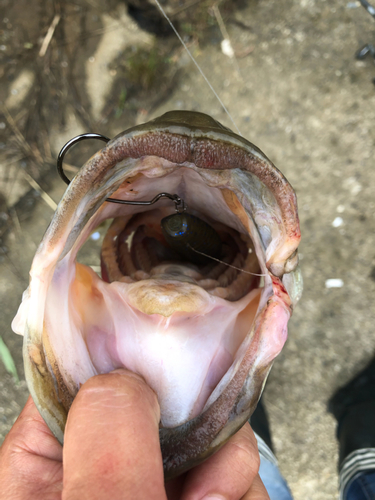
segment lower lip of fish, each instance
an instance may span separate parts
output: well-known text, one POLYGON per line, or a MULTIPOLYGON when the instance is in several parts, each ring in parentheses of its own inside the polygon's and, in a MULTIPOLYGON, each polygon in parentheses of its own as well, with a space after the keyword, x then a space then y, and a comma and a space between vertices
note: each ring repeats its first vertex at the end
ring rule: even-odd
MULTIPOLYGON (((181 159, 176 163, 152 155, 113 161, 112 152, 118 159, 124 149, 119 138, 114 140, 112 149, 94 157, 71 184, 34 259, 30 285, 13 325, 14 330, 25 335, 24 349, 25 371, 31 393, 41 413, 57 437, 62 442, 67 412, 81 384, 93 375, 124 366, 143 375, 158 394, 162 412, 160 436, 166 476, 176 475, 205 459, 225 442, 248 418, 256 404, 272 362, 284 344, 292 305, 287 290, 302 289, 291 272, 289 280, 282 278, 283 268, 293 271, 296 265, 295 252, 300 237, 293 191, 274 167, 265 167, 268 160, 262 156, 260 170, 265 182, 275 187, 267 190, 255 175, 233 166, 214 170, 213 144, 206 150, 211 167, 202 168, 181 159), (136 239, 139 225, 135 218, 145 217, 144 225, 148 231, 159 218, 174 212, 165 200, 156 209, 139 216, 134 208, 103 202, 108 196, 130 200, 147 199, 162 191, 179 194, 187 203, 190 210, 236 241, 234 253, 241 253, 244 244, 248 252, 240 266, 252 272, 265 274, 263 287, 259 287, 258 279, 242 273, 232 276, 223 287, 214 283, 200 269, 183 262, 169 264, 160 259, 151 266, 131 266, 141 259, 139 240, 129 261, 125 246, 113 246, 108 235, 102 253, 103 280, 90 269, 76 262, 77 252, 93 230, 105 219, 114 218, 112 241, 126 235, 134 223, 136 239), (103 159, 112 167, 101 170, 97 178, 91 175, 103 159), (158 370, 162 377, 161 383, 150 373, 158 370)), ((220 143, 221 152, 228 161, 233 160, 220 143)), ((235 164, 239 162, 239 148, 235 145, 235 164)))

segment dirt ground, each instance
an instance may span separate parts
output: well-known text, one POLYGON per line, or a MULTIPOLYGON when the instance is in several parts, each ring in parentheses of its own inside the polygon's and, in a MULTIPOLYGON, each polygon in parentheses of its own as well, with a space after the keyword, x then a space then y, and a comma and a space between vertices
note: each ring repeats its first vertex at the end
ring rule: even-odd
MULTIPOLYGON (((263 150, 290 181, 298 195, 302 235, 300 254, 306 289, 290 323, 288 342, 275 363, 265 390, 265 403, 270 417, 277 458, 296 500, 327 500, 337 498, 337 451, 334 420, 326 411, 326 400, 374 356, 375 232, 375 177, 374 170, 375 114, 375 68, 371 60, 355 61, 354 52, 367 42, 375 42, 374 20, 355 2, 314 0, 251 0, 223 5, 222 15, 237 58, 232 60, 221 51, 223 35, 207 2, 183 11, 182 18, 175 16, 187 43, 244 136, 263 150), (327 288, 328 279, 342 280, 340 287, 327 288)), ((128 15, 124 3, 84 1, 61 5, 37 0, 0 0, 3 23, 0 46, 5 62, 0 88, 0 97, 5 106, 0 117, 1 146, 0 153, 0 257, 1 335, 12 353, 22 382, 16 384, 0 362, 0 439, 5 437, 27 398, 21 355, 22 339, 11 332, 10 325, 28 281, 28 273, 34 252, 65 188, 53 168, 54 159, 65 141, 84 131, 96 131, 111 137, 132 124, 140 123, 174 108, 204 111, 228 126, 234 128, 218 102, 174 38, 166 37, 156 40, 155 35, 140 28, 128 15), (60 14, 55 30, 43 54, 48 28, 60 14), (41 186, 35 191, 35 180, 41 186)), ((90 152, 84 148, 67 161, 80 166, 90 152)))

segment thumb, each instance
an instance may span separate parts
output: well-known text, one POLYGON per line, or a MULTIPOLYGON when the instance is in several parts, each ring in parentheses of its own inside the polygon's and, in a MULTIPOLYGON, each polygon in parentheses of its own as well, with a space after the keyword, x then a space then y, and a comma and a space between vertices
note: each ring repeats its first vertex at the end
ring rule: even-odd
POLYGON ((157 500, 166 500, 164 487, 163 468, 159 439, 159 428, 160 412, 156 395, 139 376, 124 370, 117 370, 109 374, 96 376, 88 380, 80 389, 68 414, 63 452, 64 479, 62 500, 136 499, 151 498, 157 500))

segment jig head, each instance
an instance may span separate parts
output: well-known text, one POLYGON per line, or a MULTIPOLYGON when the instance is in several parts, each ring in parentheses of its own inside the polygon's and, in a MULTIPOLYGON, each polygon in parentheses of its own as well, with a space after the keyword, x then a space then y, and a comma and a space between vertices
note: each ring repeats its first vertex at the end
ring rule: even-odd
POLYGON ((161 220, 161 226, 163 235, 168 244, 177 252, 187 260, 195 264, 206 264, 209 260, 208 256, 216 258, 221 257, 222 243, 220 238, 217 233, 211 226, 201 219, 193 215, 186 213, 178 213, 166 217, 161 220))

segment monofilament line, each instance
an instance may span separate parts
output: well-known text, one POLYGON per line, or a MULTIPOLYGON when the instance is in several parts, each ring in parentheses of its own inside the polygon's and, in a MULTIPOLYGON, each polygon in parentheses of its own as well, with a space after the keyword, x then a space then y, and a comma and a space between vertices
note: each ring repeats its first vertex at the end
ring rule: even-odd
POLYGON ((169 18, 161 5, 158 0, 154 0, 159 9, 171 27, 181 43, 196 67, 207 84, 232 122, 238 134, 242 136, 242 135, 234 120, 225 105, 222 101, 205 75, 203 71, 197 62, 185 43, 173 24, 169 18))
POLYGON ((189 244, 187 244, 188 247, 195 252, 220 263, 239 271, 250 275, 262 277, 268 276, 265 274, 261 274, 253 273, 237 267, 218 259, 207 254, 197 250, 194 248, 189 244))

